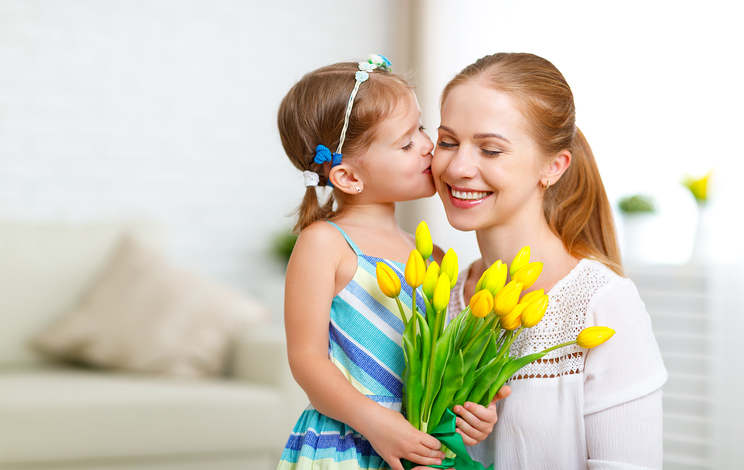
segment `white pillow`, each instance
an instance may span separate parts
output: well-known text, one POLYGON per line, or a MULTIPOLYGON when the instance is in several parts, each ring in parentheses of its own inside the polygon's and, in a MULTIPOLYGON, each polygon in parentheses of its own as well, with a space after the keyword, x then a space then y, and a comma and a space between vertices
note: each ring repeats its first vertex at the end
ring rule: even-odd
POLYGON ((34 338, 34 345, 46 354, 97 366, 141 372, 169 374, 183 376, 205 376, 218 375, 224 371, 233 335, 241 329, 265 322, 270 317, 267 309, 257 302, 186 270, 174 266, 161 254, 135 238, 126 236, 110 266, 89 294, 77 308, 34 338))

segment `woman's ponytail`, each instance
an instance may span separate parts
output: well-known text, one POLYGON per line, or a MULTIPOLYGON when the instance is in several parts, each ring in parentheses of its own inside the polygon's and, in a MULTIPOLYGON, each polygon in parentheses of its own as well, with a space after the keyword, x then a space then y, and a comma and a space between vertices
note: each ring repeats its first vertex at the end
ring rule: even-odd
POLYGON ((614 221, 610 204, 592 151, 582 132, 577 127, 573 145, 571 149, 572 159, 570 166, 555 185, 550 186, 545 193, 543 204, 545 216, 550 227, 562 240, 569 253, 578 258, 590 258, 598 260, 619 274, 622 274, 620 251, 617 241, 614 221))

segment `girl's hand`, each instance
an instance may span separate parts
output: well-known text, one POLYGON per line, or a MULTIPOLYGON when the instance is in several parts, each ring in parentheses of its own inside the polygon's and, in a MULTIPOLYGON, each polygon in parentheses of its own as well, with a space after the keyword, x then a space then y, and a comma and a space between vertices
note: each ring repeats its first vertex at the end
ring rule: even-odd
POLYGON ((446 455, 439 449, 441 445, 437 439, 414 428, 404 417, 401 413, 381 407, 381 411, 375 414, 373 418, 362 434, 367 438, 372 446, 388 464, 394 470, 404 470, 400 460, 404 458, 416 464, 425 466, 430 465, 439 465, 446 455))
POLYGON ((499 391, 487 408, 471 402, 466 402, 464 406, 455 406, 453 411, 459 415, 456 420, 457 428, 457 432, 462 435, 463 441, 466 445, 471 446, 476 445, 487 437, 492 431, 497 419, 496 406, 496 402, 510 395, 511 389, 507 386, 503 386, 499 391))

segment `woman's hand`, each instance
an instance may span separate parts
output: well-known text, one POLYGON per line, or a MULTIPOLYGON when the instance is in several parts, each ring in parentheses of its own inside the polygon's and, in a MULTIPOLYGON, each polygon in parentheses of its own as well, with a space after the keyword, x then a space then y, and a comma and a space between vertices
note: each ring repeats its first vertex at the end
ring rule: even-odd
POLYGON ((393 470, 404 470, 400 459, 406 459, 416 464, 425 466, 430 465, 439 465, 446 455, 439 449, 441 445, 437 439, 414 428, 404 417, 400 412, 394 411, 381 407, 381 411, 376 413, 364 430, 360 430, 377 452, 393 470))
POLYGON ((456 405, 453 410, 458 416, 456 420, 457 432, 461 434, 465 444, 469 446, 474 446, 486 438, 492 431, 497 419, 496 406, 496 402, 510 395, 511 391, 510 387, 503 385, 487 408, 471 402, 467 402, 462 406, 456 405))

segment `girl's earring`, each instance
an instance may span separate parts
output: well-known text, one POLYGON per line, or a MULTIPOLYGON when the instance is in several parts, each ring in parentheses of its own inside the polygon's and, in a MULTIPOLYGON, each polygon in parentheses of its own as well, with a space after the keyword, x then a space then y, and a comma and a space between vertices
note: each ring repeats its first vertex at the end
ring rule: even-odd
POLYGON ((356 189, 357 193, 360 194, 362 193, 362 189, 361 188, 357 186, 356 189))
POLYGON ((550 186, 551 183, 550 180, 548 180, 547 185, 542 185, 542 188, 545 190, 547 190, 550 186))

